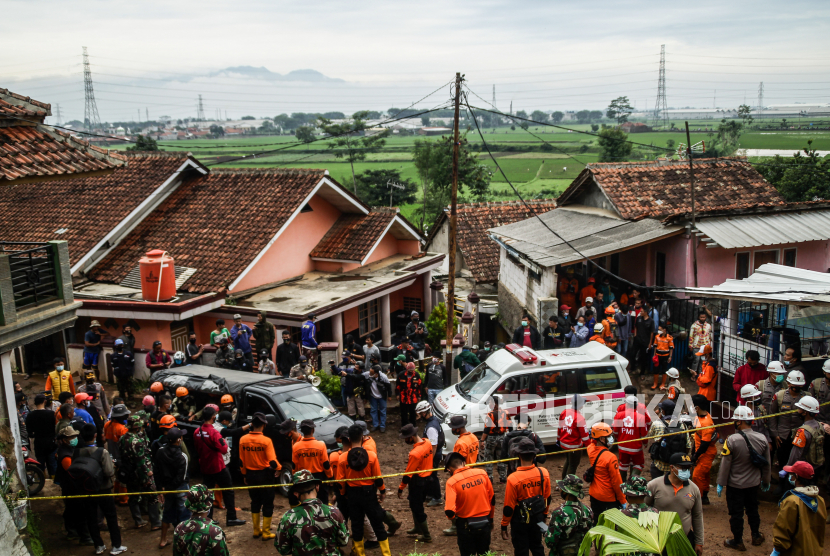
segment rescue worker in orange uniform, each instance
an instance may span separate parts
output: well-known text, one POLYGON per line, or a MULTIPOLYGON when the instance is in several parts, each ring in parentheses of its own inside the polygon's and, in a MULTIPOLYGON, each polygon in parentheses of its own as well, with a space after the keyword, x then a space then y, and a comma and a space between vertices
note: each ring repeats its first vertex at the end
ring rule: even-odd
MULTIPOLYGON (((112 408, 111 419, 104 426, 103 435, 106 449, 114 458, 117 466, 120 462, 119 439, 129 431, 125 424, 127 418, 131 413, 124 404, 117 404, 112 408)), ((117 480, 114 480, 113 492, 118 493, 126 493, 128 488, 117 480)), ((121 505, 125 505, 129 502, 129 497, 127 495, 116 497, 116 502, 121 505)))
POLYGON ((615 415, 612 428, 618 444, 619 452, 619 469, 622 482, 626 481, 629 467, 633 476, 642 474, 645 459, 643 449, 647 441, 629 442, 648 436, 648 427, 644 416, 638 409, 638 403, 637 396, 627 396, 625 405, 615 415), (630 441, 623 443, 619 441, 630 441))
POLYGON ((427 516, 424 507, 427 489, 427 478, 430 477, 433 460, 433 448, 428 438, 422 438, 418 435, 414 425, 410 423, 401 428, 400 435, 406 444, 412 446, 407 463, 406 472, 421 472, 408 475, 404 475, 398 490, 398 499, 402 498, 404 490, 409 486, 408 503, 414 519, 414 528, 406 532, 408 536, 418 535, 418 542, 432 543, 432 538, 428 527, 427 516))
MULTIPOLYGON (((692 480, 698 487, 701 493, 701 501, 703 505, 709 505, 708 493, 710 486, 710 473, 713 461, 717 454, 717 434, 714 428, 694 431, 695 452, 691 459, 695 465, 692 475, 692 480)), ((710 402, 705 396, 697 394, 692 396, 692 402, 697 415, 693 425, 694 429, 715 425, 709 412, 710 402)))
POLYGON ((603 319, 601 323, 603 326, 603 337, 606 346, 615 351, 617 347, 619 339, 619 333, 617 329, 617 323, 614 317, 615 317, 616 309, 610 305, 604 309, 605 319, 603 319))
POLYGON ((595 277, 589 277, 587 281, 587 285, 580 290, 579 303, 578 307, 584 307, 586 298, 595 298, 597 291, 594 285, 595 283, 595 277))
POLYGON ((575 275, 574 268, 571 266, 566 269, 566 276, 560 279, 558 285, 559 299, 562 304, 571 307, 578 307, 582 305, 577 305, 577 296, 579 292, 579 282, 575 275))
POLYGON ((715 400, 716 394, 716 387, 715 380, 717 376, 716 365, 717 367, 717 360, 711 357, 712 348, 711 345, 707 345, 696 355, 702 357, 702 361, 700 373, 692 372, 692 378, 696 379, 696 383, 699 387, 698 394, 705 396, 710 402, 715 400))
POLYGON ((454 520, 454 525, 457 529, 457 540, 460 556, 485 555, 490 549, 491 533, 494 515, 495 495, 490 478, 483 469, 466 467, 466 456, 457 452, 451 452, 446 458, 445 469, 453 475, 446 481, 445 506, 445 513, 449 519, 454 520))
MULTIPOLYGON (((476 463, 478 459, 479 445, 479 441, 476 436, 466 430, 467 418, 463 415, 454 415, 450 421, 450 426, 452 434, 456 435, 457 439, 452 452, 460 454, 465 458, 465 463, 468 464, 476 463)), ((450 528, 443 530, 443 534, 449 536, 454 536, 458 531, 454 520, 450 528)))
POLYGON ((362 447, 363 431, 359 425, 354 424, 349 427, 349 438, 352 447, 346 454, 345 466, 341 460, 338 466, 338 478, 344 481, 339 483, 341 495, 345 497, 352 527, 353 551, 356 556, 365 556, 364 537, 364 516, 368 517, 372 529, 377 537, 383 556, 392 556, 384 523, 384 512, 381 506, 386 494, 383 478, 378 478, 382 473, 376 454, 362 447))
MULTIPOLYGON (((299 427, 303 437, 292 446, 292 465, 295 473, 301 470, 309 470, 315 478, 323 481, 332 478, 332 471, 325 443, 314 438, 315 427, 314 420, 306 419, 301 422, 299 427)), ((328 491, 325 485, 321 484, 318 493, 318 498, 326 504, 329 504, 328 491)), ((293 495, 288 498, 292 507, 299 505, 299 500, 293 495)))
POLYGON ((607 346, 604 336, 603 331, 604 331, 604 327, 602 323, 596 323, 593 328, 594 335, 590 337, 589 341, 596 342, 607 346))
POLYGON ((519 456, 520 462, 518 469, 508 477, 505 493, 503 513, 501 524, 501 536, 504 541, 511 537, 515 556, 527 556, 529 552, 534 556, 544 556, 544 548, 542 540, 542 530, 538 527, 538 522, 546 522, 551 498, 551 481, 547 469, 533 465, 534 458, 538 451, 533 441, 528 438, 521 438, 512 449, 511 457, 519 456), (511 532, 506 528, 511 524, 511 532))
MULTIPOLYGON (((281 467, 277 459, 271 439, 263 434, 264 429, 269 423, 269 419, 262 413, 258 412, 253 415, 250 432, 241 438, 239 442, 239 454, 241 466, 241 471, 245 479, 245 484, 250 486, 275 484, 281 467)), ((253 536, 267 541, 277 536, 270 531, 274 505, 275 487, 269 487, 253 488, 249 490, 253 528, 253 536), (262 525, 260 528, 260 517, 262 517, 262 525)))
POLYGON ((591 443, 587 449, 589 463, 594 469, 594 477, 589 489, 589 495, 595 523, 601 513, 609 509, 615 508, 620 509, 626 503, 626 499, 621 489, 622 480, 619 470, 619 463, 616 456, 609 450, 614 441, 612 427, 602 422, 597 422, 591 428, 591 443))

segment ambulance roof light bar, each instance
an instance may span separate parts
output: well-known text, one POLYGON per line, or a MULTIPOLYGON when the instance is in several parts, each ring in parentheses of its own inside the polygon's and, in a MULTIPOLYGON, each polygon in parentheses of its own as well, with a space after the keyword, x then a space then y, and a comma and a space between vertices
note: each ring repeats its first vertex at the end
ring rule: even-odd
POLYGON ((515 343, 511 343, 506 345, 504 349, 506 350, 517 358, 525 365, 530 365, 535 363, 538 359, 536 355, 529 350, 515 343))

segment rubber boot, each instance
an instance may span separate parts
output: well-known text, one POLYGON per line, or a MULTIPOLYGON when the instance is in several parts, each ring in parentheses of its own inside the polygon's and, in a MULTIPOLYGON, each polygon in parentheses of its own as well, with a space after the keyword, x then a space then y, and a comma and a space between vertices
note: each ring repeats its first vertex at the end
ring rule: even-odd
POLYGON ((225 508, 223 500, 223 492, 221 491, 216 491, 218 492, 214 492, 214 498, 213 507, 220 509, 225 509, 225 508))
POLYGON ((660 387, 661 390, 665 390, 666 389, 667 379, 668 378, 667 375, 663 375, 662 383, 660 387))
POLYGON ((420 530, 420 536, 417 540, 424 543, 432 543, 432 538, 429 529, 428 525, 428 521, 425 521, 419 524, 420 530))
POLYGON ((449 536, 457 536, 457 531, 455 518, 454 520, 453 518, 451 527, 442 531, 444 535, 449 536))
POLYGON ((418 535, 420 530, 419 528, 419 524, 415 523, 412 529, 406 530, 405 534, 409 536, 413 536, 418 535))
POLYGON ((354 539, 353 544, 352 554, 355 556, 365 556, 364 542, 363 540, 359 541, 355 540, 354 539))
POLYGON ((275 534, 271 532, 271 527, 272 517, 263 517, 263 521, 261 533, 262 539, 263 541, 267 541, 271 539, 275 538, 275 534))
POLYGON ((379 542, 381 550, 381 552, 383 556, 391 556, 391 552, 388 539, 379 542))
POLYGON ((385 511, 383 522, 387 525, 388 529, 387 535, 394 536, 396 531, 402 526, 402 523, 398 521, 390 511, 385 511))
POLYGON ((655 390, 658 388, 658 384, 660 379, 660 375, 653 375, 654 381, 652 387, 649 389, 654 390, 655 390))
POLYGON ((252 513, 253 535, 254 538, 259 538, 262 534, 260 526, 260 513, 252 513))

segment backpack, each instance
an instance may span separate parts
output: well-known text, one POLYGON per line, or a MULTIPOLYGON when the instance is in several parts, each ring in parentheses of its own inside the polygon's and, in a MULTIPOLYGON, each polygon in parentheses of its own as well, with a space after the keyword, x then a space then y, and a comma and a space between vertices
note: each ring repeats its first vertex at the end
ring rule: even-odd
POLYGON ((686 453, 687 449, 686 442, 686 438, 684 434, 673 434, 669 436, 670 433, 679 433, 685 431, 685 428, 678 422, 676 426, 671 426, 662 419, 660 420, 665 426, 664 436, 659 440, 653 443, 648 450, 651 457, 664 463, 669 463, 671 456, 675 453, 686 453))
POLYGON ((619 332, 619 328, 617 323, 612 316, 605 321, 608 325, 608 329, 610 333, 611 341, 616 342, 620 340, 619 332))
POLYGON ((609 451, 607 448, 603 448, 597 456, 595 460, 593 465, 588 469, 586 471, 583 475, 583 480, 587 483, 591 483, 594 479, 596 466, 600 459, 603 453, 609 451))
POLYGON ((103 448, 97 448, 91 456, 80 456, 80 448, 76 448, 73 454, 72 462, 67 471, 78 490, 89 493, 94 493, 102 489, 105 481, 102 465, 103 448))

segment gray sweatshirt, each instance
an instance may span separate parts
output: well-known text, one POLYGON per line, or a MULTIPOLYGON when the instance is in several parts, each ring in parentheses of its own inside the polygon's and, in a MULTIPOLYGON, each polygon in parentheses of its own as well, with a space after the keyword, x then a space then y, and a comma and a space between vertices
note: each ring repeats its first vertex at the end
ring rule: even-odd
MULTIPOLYGON (((769 464, 762 468, 757 467, 752 463, 749 449, 745 440, 739 433, 734 433, 727 438, 724 444, 722 461, 720 467, 717 481, 718 485, 744 489, 770 483, 771 471, 769 464)), ((766 438, 760 433, 749 429, 743 431, 755 451, 770 462, 770 449, 766 438)))
POLYGON ((703 546, 704 542, 704 524, 702 512, 702 500, 699 488, 691 481, 686 482, 680 490, 675 493, 674 487, 671 483, 668 474, 648 482, 648 488, 653 494, 645 498, 645 503, 660 511, 676 512, 681 519, 685 533, 694 530, 695 544, 703 546))

